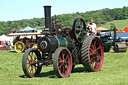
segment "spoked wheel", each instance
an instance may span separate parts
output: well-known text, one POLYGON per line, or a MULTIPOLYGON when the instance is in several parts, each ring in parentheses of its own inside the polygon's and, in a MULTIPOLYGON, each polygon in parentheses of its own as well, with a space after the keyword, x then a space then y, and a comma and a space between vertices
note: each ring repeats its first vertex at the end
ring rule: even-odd
POLYGON ((75 41, 80 43, 83 42, 84 38, 85 40, 86 34, 86 25, 83 19, 82 18, 79 18, 75 19, 75 20, 73 24, 72 31, 73 35, 72 35, 75 40, 75 41))
POLYGON ((104 52, 102 44, 99 38, 95 36, 91 36, 87 37, 84 41, 84 42, 82 46, 82 55, 81 56, 83 64, 86 70, 90 72, 99 71, 101 69, 103 62, 104 52))
POLYGON ((15 51, 19 53, 23 52, 26 48, 25 44, 23 42, 19 41, 17 42, 16 42, 14 47, 15 51))
POLYGON ((57 49, 54 54, 53 66, 55 73, 59 78, 68 77, 71 72, 72 68, 72 57, 69 50, 68 49, 64 47, 61 47, 57 49))
POLYGON ((104 52, 109 52, 111 48, 111 46, 109 45, 104 45, 104 52))
POLYGON ((87 29, 90 34, 92 31, 92 27, 88 25, 87 24, 87 29))
POLYGON ((28 48, 30 49, 26 50, 23 56, 22 61, 22 67, 23 71, 26 76, 31 78, 32 77, 39 75, 40 72, 42 67, 39 66, 37 62, 39 60, 41 60, 41 56, 38 50, 34 48, 28 48))

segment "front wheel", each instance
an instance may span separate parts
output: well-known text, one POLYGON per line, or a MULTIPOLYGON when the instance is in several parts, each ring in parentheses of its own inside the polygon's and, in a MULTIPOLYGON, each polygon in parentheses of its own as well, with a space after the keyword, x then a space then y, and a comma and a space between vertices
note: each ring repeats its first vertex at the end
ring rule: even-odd
POLYGON ((22 61, 22 67, 23 71, 26 76, 31 78, 32 77, 37 76, 40 72, 42 67, 39 66, 37 62, 39 60, 41 60, 41 56, 39 51, 37 49, 33 48, 30 48, 26 50, 23 56, 22 61))
POLYGON ((23 52, 26 48, 26 46, 23 42, 19 41, 15 43, 14 48, 17 53, 19 53, 23 52))
POLYGON ((109 45, 104 45, 104 52, 109 52, 111 48, 111 46, 109 45))
POLYGON ((61 47, 57 49, 54 54, 53 67, 56 75, 60 78, 68 77, 70 75, 72 68, 72 57, 70 52, 67 48, 63 47, 61 47))

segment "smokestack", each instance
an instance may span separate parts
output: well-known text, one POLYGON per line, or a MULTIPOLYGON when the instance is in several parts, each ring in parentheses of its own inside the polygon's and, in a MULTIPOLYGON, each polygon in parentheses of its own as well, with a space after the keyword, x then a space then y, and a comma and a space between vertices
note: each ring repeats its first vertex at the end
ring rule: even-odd
POLYGON ((44 10, 45 18, 45 28, 49 28, 50 31, 51 29, 51 6, 44 6, 44 10))
POLYGON ((115 48, 116 36, 116 28, 114 24, 114 41, 113 39, 114 46, 115 48))

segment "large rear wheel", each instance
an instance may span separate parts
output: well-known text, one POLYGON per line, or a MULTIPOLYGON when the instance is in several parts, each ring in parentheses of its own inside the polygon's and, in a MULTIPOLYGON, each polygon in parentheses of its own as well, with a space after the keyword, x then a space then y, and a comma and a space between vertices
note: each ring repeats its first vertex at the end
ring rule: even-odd
POLYGON ((94 36, 91 36, 87 37, 84 41, 84 42, 82 46, 82 53, 81 57, 82 59, 83 65, 87 71, 91 72, 98 71, 101 69, 103 62, 104 52, 103 47, 101 41, 98 37, 94 36))
POLYGON ((68 49, 64 47, 61 47, 57 49, 54 54, 53 66, 55 73, 59 78, 68 77, 70 75, 72 68, 72 57, 69 50, 68 49))
POLYGON ((22 67, 23 71, 26 76, 31 78, 32 77, 39 75, 40 72, 42 67, 39 66, 37 62, 39 60, 41 60, 41 56, 39 51, 37 49, 33 48, 30 48, 26 50, 23 56, 22 61, 22 67))

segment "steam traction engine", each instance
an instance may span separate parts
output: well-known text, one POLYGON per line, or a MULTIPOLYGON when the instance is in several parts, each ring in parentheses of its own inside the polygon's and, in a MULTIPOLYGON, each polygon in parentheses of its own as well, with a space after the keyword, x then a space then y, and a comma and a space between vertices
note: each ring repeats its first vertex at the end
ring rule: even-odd
POLYGON ((57 26, 57 25, 53 23, 51 25, 51 6, 44 6, 45 16, 45 28, 42 32, 42 34, 45 34, 45 36, 40 38, 38 44, 38 48, 31 48, 27 49, 23 56, 22 63, 23 72, 24 72, 27 77, 31 77, 38 76, 40 72, 43 65, 48 65, 53 64, 54 71, 57 76, 61 78, 66 77, 68 77, 71 72, 77 63, 78 64, 83 64, 83 65, 87 71, 91 72, 98 71, 101 69, 103 62, 104 52, 103 47, 101 41, 98 37, 94 36, 91 36, 87 37, 86 34, 86 25, 83 19, 79 18, 75 19, 71 30, 68 28, 62 28, 61 26, 57 26), (54 55, 54 56, 51 55, 55 54, 54 55))
POLYGON ((113 47, 114 52, 126 52, 127 51, 127 47, 126 42, 123 42, 118 33, 118 39, 117 36, 116 30, 117 30, 114 24, 111 24, 111 29, 109 30, 103 30, 100 32, 109 32, 105 34, 101 34, 100 37, 101 40, 103 44, 104 50, 104 52, 109 52, 112 47, 113 47), (113 29, 112 30, 112 28, 113 28, 113 29), (114 33, 111 33, 112 32, 114 33))

